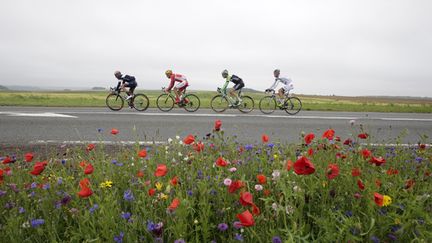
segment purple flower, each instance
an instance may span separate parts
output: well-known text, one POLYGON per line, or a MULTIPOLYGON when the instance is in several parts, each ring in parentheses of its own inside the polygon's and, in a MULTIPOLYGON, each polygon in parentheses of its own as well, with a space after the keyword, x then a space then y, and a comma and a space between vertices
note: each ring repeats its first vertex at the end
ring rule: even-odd
POLYGON ((248 150, 248 151, 253 149, 255 147, 251 144, 247 144, 246 146, 245 144, 245 149, 248 150))
POLYGON ((20 192, 19 191, 19 189, 18 189, 16 184, 8 184, 11 190, 15 192, 16 193, 20 192))
POLYGON ((126 201, 133 201, 134 199, 134 197, 130 189, 129 189, 125 191, 123 197, 126 201))
POLYGON ((60 202, 63 206, 69 203, 72 199, 72 197, 70 195, 66 194, 61 200, 60 202))
POLYGON ((278 236, 274 236, 272 239, 272 243, 282 243, 282 241, 280 237, 278 236))
POLYGON ((375 236, 371 236, 371 238, 370 238, 372 242, 377 243, 381 242, 380 241, 379 238, 375 236))
POLYGON ((222 232, 227 230, 228 229, 228 225, 225 223, 220 223, 218 226, 219 231, 223 231, 222 232))
POLYGON ((40 227, 39 226, 44 224, 45 223, 44 219, 35 219, 31 220, 31 226, 34 228, 40 227))
POLYGON ((185 240, 181 239, 178 239, 173 242, 175 243, 186 243, 185 240))
POLYGON ((387 235, 390 240, 393 241, 397 241, 397 239, 396 235, 395 235, 391 233, 387 235))
POLYGON ((45 183, 42 187, 42 189, 46 190, 50 189, 50 185, 48 182, 46 185, 45 183))
POLYGON ((64 166, 66 164, 66 160, 64 159, 62 159, 61 162, 64 166))
POLYGON ((188 190, 187 193, 188 196, 192 196, 193 194, 192 190, 188 190))
POLYGON ((97 130, 99 133, 103 132, 103 129, 102 128, 98 128, 97 130))
POLYGON ((243 227, 241 223, 242 222, 236 221, 233 223, 233 227, 237 229, 239 229, 243 227))
POLYGON ((0 197, 4 196, 7 192, 2 190, 0 190, 0 197))
POLYGON ((241 234, 236 233, 235 236, 235 240, 239 241, 243 241, 243 238, 241 234))
POLYGON ((348 217, 352 217, 353 215, 352 211, 346 211, 345 215, 348 217))
POLYGON ((98 204, 94 204, 89 210, 92 215, 99 207, 98 204))
POLYGON ((25 209, 23 207, 19 207, 19 212, 20 214, 25 213, 25 209))
POLYGON ((61 177, 59 179, 58 177, 57 184, 60 185, 64 182, 63 181, 61 177))
POLYGON ((130 219, 131 215, 131 213, 127 212, 126 213, 122 212, 121 215, 122 218, 126 220, 130 219))
POLYGON ((35 189, 37 187, 37 183, 35 182, 34 181, 31 185, 31 189, 35 189))
POLYGON ((121 233, 117 236, 114 236, 114 241, 117 243, 122 243, 123 242, 124 232, 119 232, 121 233))

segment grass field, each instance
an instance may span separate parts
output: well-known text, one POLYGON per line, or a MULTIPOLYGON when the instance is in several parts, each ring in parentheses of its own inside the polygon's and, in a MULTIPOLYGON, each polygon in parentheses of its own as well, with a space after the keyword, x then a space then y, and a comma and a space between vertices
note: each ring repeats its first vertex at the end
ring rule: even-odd
MULTIPOLYGON (((427 99, 415 98, 411 99, 407 98, 377 97, 354 97, 298 95, 303 104, 303 110, 328 111, 364 111, 373 112, 405 112, 428 113, 432 113, 432 99, 427 99)), ((0 106, 36 106, 59 107, 105 107, 105 99, 108 93, 107 91, 62 91, 42 92, 0 91, 0 106)), ((217 93, 210 91, 190 91, 198 95, 201 101, 201 108, 210 108, 210 99, 217 93)), ((159 91, 147 91, 139 90, 135 93, 145 93, 150 100, 150 107, 156 107, 156 99, 161 92, 159 91)), ((255 101, 255 107, 257 110, 259 101, 264 95, 264 93, 256 93, 246 92, 245 94, 252 96, 255 101)))

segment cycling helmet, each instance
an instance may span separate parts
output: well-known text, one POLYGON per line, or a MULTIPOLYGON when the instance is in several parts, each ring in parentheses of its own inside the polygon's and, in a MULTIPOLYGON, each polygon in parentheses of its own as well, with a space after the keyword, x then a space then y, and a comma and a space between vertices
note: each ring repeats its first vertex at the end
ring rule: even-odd
POLYGON ((222 71, 222 77, 226 78, 228 75, 228 69, 227 71, 226 69, 222 71))
POLYGON ((114 74, 116 78, 121 78, 122 75, 120 71, 115 71, 114 74))
POLYGON ((168 76, 171 76, 173 72, 171 71, 173 70, 166 70, 165 74, 168 76))
POLYGON ((274 72, 274 76, 277 77, 280 75, 280 70, 279 69, 275 69, 274 72))

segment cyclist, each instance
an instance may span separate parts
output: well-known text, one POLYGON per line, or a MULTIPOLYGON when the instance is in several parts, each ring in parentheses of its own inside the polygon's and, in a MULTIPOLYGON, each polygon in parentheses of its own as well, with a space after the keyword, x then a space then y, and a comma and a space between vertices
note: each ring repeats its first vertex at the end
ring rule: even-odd
POLYGON ((226 69, 222 71, 222 77, 226 80, 224 85, 222 88, 223 95, 224 94, 226 94, 226 90, 229 83, 229 82, 233 82, 234 84, 233 88, 231 89, 229 93, 231 97, 235 97, 236 99, 236 101, 234 105, 238 105, 242 101, 240 97, 238 96, 238 92, 235 91, 239 91, 245 86, 243 80, 239 77, 235 75, 229 75, 228 70, 227 71, 226 69))
POLYGON ((126 99, 127 100, 131 99, 134 95, 134 91, 137 86, 137 83, 134 76, 126 75, 123 76, 120 71, 115 71, 114 74, 117 79, 120 80, 118 83, 116 90, 123 89, 126 87, 127 87, 130 89, 125 92, 129 95, 128 96, 126 99))
POLYGON ((182 95, 187 87, 189 86, 188 82, 185 76, 181 74, 176 74, 171 71, 173 70, 167 70, 165 73, 168 79, 170 79, 170 81, 169 88, 168 86, 165 90, 166 93, 169 93, 173 87, 174 87, 174 92, 176 96, 175 104, 176 103, 177 104, 183 101, 183 97, 182 95), (174 82, 179 82, 178 84, 174 86, 174 82))
POLYGON ((274 73, 275 80, 272 86, 264 92, 268 92, 275 89, 277 86, 279 82, 283 84, 283 88, 282 86, 278 91, 279 100, 278 98, 279 107, 283 102, 284 98, 284 95, 288 95, 289 91, 293 89, 293 83, 291 79, 289 78, 284 77, 280 77, 280 71, 279 69, 275 69, 273 75, 274 73))

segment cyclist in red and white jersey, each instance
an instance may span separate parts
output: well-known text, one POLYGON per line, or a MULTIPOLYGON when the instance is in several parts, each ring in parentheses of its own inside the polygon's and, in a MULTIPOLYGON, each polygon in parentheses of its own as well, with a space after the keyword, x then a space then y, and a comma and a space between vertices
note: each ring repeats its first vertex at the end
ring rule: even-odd
POLYGON ((168 87, 165 90, 166 93, 169 93, 174 86, 174 92, 176 96, 176 100, 175 103, 179 103, 183 98, 182 97, 182 93, 183 95, 185 89, 189 86, 188 82, 185 75, 180 74, 176 74, 171 71, 173 70, 167 70, 165 73, 168 79, 170 79, 170 83, 168 87), (179 83, 175 85, 175 86, 173 85, 177 82, 179 83))

